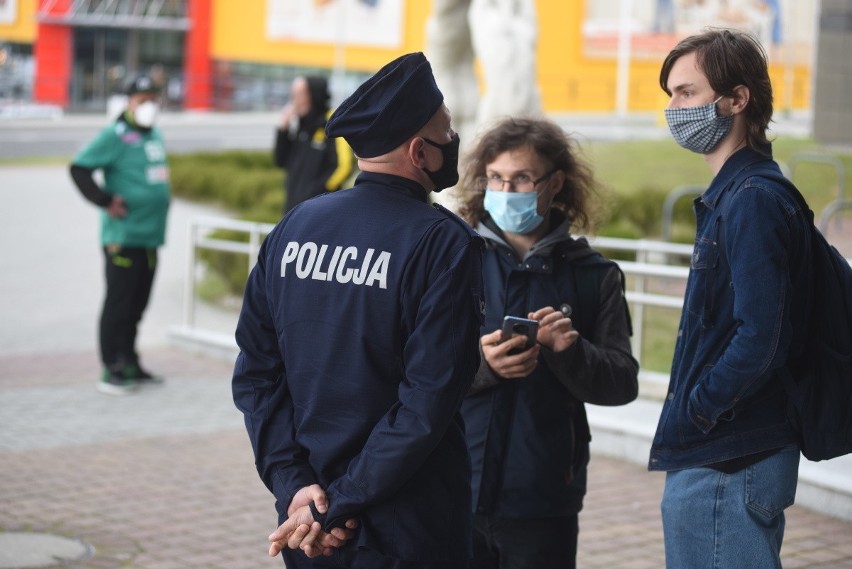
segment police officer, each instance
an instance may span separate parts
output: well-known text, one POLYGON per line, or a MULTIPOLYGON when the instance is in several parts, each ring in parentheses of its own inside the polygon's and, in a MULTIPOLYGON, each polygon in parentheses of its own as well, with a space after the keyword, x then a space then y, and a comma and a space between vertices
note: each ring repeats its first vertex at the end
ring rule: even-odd
POLYGON ((343 136, 358 157, 361 172, 352 191, 325 194, 294 208, 267 237, 250 276, 236 333, 240 350, 233 377, 233 399, 243 413, 261 478, 276 497, 280 526, 270 537, 270 555, 282 551, 287 567, 466 567, 470 544, 470 467, 458 409, 479 365, 478 337, 481 320, 481 239, 455 215, 426 201, 429 194, 457 183, 458 139, 427 59, 419 52, 393 60, 357 89, 333 114, 327 126, 328 137, 343 136), (333 555, 331 560, 311 559, 321 553, 333 555))
POLYGON ((164 242, 170 195, 169 173, 163 140, 159 131, 154 125, 159 108, 159 88, 150 76, 141 75, 133 79, 127 87, 128 107, 114 123, 103 129, 73 160, 70 170, 74 182, 85 198, 101 208, 101 241, 105 256, 106 292, 99 325, 100 348, 103 370, 97 389, 107 394, 120 395, 131 393, 141 384, 161 383, 162 379, 141 368, 135 345, 138 325, 149 300, 157 263, 157 250, 164 242), (104 182, 103 188, 94 181, 94 170, 102 170, 104 182))

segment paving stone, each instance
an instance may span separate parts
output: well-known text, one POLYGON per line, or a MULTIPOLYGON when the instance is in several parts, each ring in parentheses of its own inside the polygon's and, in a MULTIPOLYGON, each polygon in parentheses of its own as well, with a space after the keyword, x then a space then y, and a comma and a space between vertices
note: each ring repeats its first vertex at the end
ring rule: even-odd
MULTIPOLYGON (((267 557, 266 537, 277 524, 273 499, 256 474, 249 441, 230 398, 229 385, 231 362, 167 347, 151 351, 147 357, 169 373, 167 385, 126 398, 109 398, 95 391, 91 375, 97 364, 92 353, 60 353, 43 356, 36 367, 13 361, 17 376, 9 375, 6 356, 0 355, 0 476, 0 531, 47 531, 81 540, 96 547, 94 557, 70 566, 78 569, 258 569, 283 567, 280 560, 267 557), (225 552, 209 550, 212 542, 225 552)), ((579 566, 588 569, 635 569, 664 567, 659 501, 665 477, 631 463, 593 454, 589 477, 589 491, 580 517, 579 566)), ((852 567, 852 524, 794 506, 788 510, 788 529, 782 554, 786 567, 852 567)))

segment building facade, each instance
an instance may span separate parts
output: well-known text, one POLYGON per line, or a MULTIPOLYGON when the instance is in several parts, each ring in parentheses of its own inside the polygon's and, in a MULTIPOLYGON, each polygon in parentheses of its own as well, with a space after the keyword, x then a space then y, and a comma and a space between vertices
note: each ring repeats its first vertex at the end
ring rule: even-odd
MULTIPOLYGON (((328 75, 337 100, 384 63, 402 53, 425 49, 425 27, 433 2, 417 0, 47 0, 0 0, 0 100, 25 100, 56 105, 70 111, 103 111, 110 97, 135 73, 152 73, 163 85, 166 106, 174 109, 223 110, 265 110, 277 108, 286 101, 290 80, 299 73, 316 72, 328 75)), ((534 0, 537 17, 536 74, 543 109, 548 112, 615 112, 660 110, 667 101, 658 84, 659 66, 665 54, 679 38, 706 25, 747 27, 763 39, 768 51, 778 110, 807 109, 811 107, 816 23, 818 19, 818 0, 703 0, 534 0)))

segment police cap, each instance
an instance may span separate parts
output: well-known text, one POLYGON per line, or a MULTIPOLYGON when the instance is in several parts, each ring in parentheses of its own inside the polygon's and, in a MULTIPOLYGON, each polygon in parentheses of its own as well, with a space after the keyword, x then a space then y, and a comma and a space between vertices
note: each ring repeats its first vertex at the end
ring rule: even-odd
POLYGON ((424 127, 439 109, 444 99, 435 81, 430 64, 421 51, 404 55, 387 64, 363 84, 338 107, 327 122, 326 131, 328 137, 343 137, 357 156, 364 158, 380 156, 396 148, 424 127))

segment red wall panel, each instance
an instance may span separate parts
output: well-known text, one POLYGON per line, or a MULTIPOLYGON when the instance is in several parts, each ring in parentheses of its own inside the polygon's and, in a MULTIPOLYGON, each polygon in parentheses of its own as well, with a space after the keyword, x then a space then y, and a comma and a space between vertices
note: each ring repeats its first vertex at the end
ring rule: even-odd
POLYGON ((210 56, 211 34, 211 0, 189 0, 188 6, 190 23, 190 28, 186 35, 185 58, 185 109, 191 109, 202 110, 212 108, 212 60, 210 56))
MULTIPOLYGON (((36 67, 35 75, 34 98, 37 102, 56 104, 64 108, 68 106, 72 66, 73 38, 72 29, 67 26, 39 23, 37 40, 34 45, 34 55, 36 67)), ((52 3, 50 15, 61 15, 66 13, 72 0, 58 0, 52 3)), ((40 14, 47 0, 41 0, 38 5, 40 14)))

